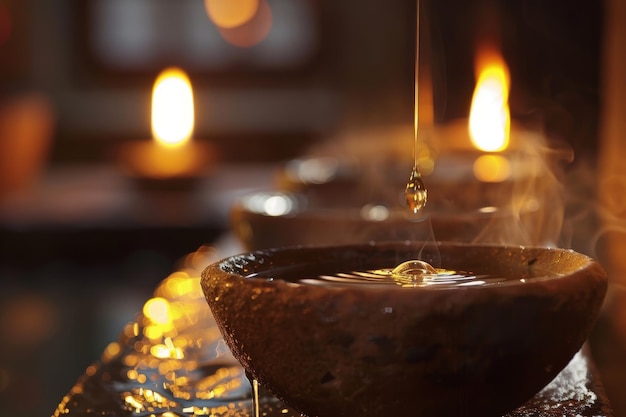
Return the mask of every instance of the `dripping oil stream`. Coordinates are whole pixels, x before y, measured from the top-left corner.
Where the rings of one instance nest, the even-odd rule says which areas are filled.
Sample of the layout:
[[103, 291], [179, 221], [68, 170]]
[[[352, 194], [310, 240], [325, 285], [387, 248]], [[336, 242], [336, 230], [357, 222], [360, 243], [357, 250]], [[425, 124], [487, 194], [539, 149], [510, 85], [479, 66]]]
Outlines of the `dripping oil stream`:
[[[427, 202], [427, 190], [421, 176], [419, 168], [419, 154], [418, 150], [419, 142], [419, 78], [420, 44], [420, 0], [416, 0], [416, 22], [414, 74], [414, 132], [413, 155], [413, 168], [405, 189], [405, 199], [410, 211], [415, 215], [419, 214], [425, 206]], [[392, 276], [396, 282], [403, 283], [409, 282], [412, 285], [422, 282], [433, 272], [437, 275], [436, 270], [426, 262], [415, 260], [398, 265], [392, 272]], [[415, 265], [419, 265], [416, 269]]]
[[421, 176], [419, 168], [418, 146], [419, 138], [419, 82], [419, 67], [420, 45], [420, 0], [416, 0], [416, 36], [414, 82], [414, 133], [413, 156], [413, 168], [405, 189], [405, 196], [406, 202], [410, 210], [414, 214], [418, 214], [425, 207], [427, 200], [427, 190]]

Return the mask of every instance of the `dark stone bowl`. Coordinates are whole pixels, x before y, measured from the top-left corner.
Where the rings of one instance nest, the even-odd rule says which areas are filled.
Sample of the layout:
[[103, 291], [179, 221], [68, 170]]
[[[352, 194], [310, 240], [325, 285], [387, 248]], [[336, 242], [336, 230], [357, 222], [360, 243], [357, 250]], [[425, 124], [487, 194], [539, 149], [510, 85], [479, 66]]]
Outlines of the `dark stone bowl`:
[[[209, 266], [202, 274], [203, 290], [227, 344], [249, 374], [284, 402], [308, 416], [499, 416], [523, 404], [552, 380], [582, 346], [596, 319], [605, 295], [607, 283], [606, 274], [600, 265], [588, 257], [570, 250], [545, 248], [490, 246], [449, 243], [428, 244], [399, 242], [343, 246], [273, 249], [231, 257]], [[248, 278], [252, 274], [271, 276], [284, 268], [301, 268], [314, 275], [394, 266], [415, 256], [419, 253], [419, 258], [446, 268], [515, 279], [487, 286], [406, 288], [395, 286], [344, 285], [337, 287], [288, 282], [282, 279]]]

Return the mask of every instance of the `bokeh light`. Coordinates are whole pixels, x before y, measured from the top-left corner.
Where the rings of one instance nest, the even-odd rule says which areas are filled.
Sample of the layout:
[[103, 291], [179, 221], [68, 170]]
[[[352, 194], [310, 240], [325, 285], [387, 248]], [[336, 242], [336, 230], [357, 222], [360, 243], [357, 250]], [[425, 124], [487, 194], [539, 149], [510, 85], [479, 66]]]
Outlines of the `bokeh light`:
[[155, 297], [150, 299], [144, 304], [143, 310], [144, 316], [154, 323], [157, 324], [165, 325], [171, 322], [170, 307], [170, 303], [166, 299], [159, 297]]
[[511, 165], [509, 161], [506, 157], [499, 155], [494, 155], [491, 154], [487, 155], [482, 155], [476, 159], [473, 165], [473, 171], [476, 178], [480, 181], [493, 183], [502, 182], [508, 179], [511, 175]]
[[273, 17], [271, 9], [268, 3], [264, 0], [259, 0], [258, 9], [253, 17], [243, 24], [239, 26], [231, 28], [222, 27], [218, 26], [219, 33], [229, 44], [242, 48], [248, 48], [256, 45], [266, 39], [272, 29]]
[[204, 2], [206, 11], [208, 16], [215, 25], [221, 28], [234, 28], [242, 25], [251, 20], [255, 15], [259, 7], [259, 0], [205, 0]]

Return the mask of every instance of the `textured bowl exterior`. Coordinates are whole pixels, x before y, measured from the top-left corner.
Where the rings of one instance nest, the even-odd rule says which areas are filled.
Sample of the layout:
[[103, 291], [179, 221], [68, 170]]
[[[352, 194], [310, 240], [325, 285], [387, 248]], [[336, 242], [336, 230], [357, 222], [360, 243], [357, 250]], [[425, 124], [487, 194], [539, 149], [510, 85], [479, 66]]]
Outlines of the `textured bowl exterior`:
[[[203, 290], [227, 344], [246, 370], [264, 386], [289, 405], [309, 416], [499, 416], [524, 403], [554, 378], [582, 346], [598, 315], [606, 290], [606, 274], [599, 264], [584, 255], [561, 249], [482, 246], [458, 244], [389, 243], [327, 247], [291, 248], [262, 251], [229, 258], [208, 267], [202, 274]], [[456, 288], [452, 289], [344, 286], [338, 288], [245, 278], [249, 274], [288, 265], [304, 263], [327, 271], [347, 267], [358, 270], [387, 266], [413, 258], [419, 251], [421, 259], [431, 261], [440, 256], [442, 267], [514, 276], [525, 268], [537, 268], [548, 273], [550, 277], [508, 282], [501, 285]]]

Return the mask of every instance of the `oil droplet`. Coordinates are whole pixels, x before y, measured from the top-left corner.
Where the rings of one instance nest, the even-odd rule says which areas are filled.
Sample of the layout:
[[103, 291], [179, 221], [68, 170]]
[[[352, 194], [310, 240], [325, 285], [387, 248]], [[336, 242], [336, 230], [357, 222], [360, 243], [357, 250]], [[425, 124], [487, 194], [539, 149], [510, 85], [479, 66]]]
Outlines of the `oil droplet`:
[[420, 46], [420, 0], [416, 1], [416, 45], [415, 56], [414, 79], [414, 136], [413, 155], [414, 165], [408, 182], [405, 189], [405, 200], [410, 210], [413, 214], [417, 214], [425, 207], [427, 200], [427, 191], [420, 174], [419, 169], [418, 144], [419, 146], [419, 68]]
[[435, 268], [425, 261], [417, 260], [410, 260], [402, 263], [395, 267], [391, 272], [392, 278], [409, 279], [412, 281], [421, 281], [425, 278], [436, 276], [438, 272]]
[[261, 413], [260, 412], [260, 403], [259, 388], [259, 384], [256, 378], [251, 378], [248, 376], [252, 386], [252, 394], [253, 398], [252, 399], [253, 417], [260, 417]]
[[405, 198], [408, 206], [412, 213], [417, 214], [425, 207], [427, 200], [427, 190], [421, 177], [416, 167], [414, 167], [411, 174], [405, 189]]

